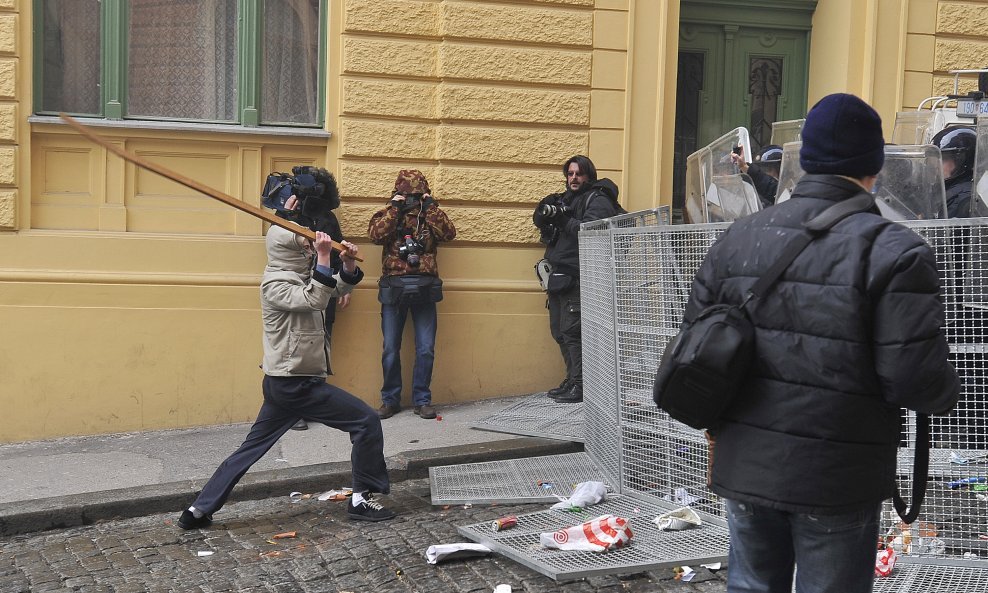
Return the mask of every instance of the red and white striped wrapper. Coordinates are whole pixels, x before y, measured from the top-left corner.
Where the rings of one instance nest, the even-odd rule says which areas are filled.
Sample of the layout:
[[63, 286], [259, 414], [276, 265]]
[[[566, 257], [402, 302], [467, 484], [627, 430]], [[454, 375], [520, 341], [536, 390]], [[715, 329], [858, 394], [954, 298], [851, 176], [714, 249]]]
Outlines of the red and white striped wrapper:
[[540, 542], [544, 547], [565, 550], [604, 551], [619, 548], [629, 543], [633, 535], [626, 519], [612, 515], [603, 515], [582, 524], [553, 532], [540, 534]]

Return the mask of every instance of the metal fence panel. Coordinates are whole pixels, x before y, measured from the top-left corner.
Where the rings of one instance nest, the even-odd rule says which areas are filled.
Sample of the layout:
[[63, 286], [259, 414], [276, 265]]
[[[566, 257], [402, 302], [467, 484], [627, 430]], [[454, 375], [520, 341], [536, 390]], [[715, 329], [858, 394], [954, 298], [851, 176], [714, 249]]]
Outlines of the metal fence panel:
[[[599, 429], [587, 431], [587, 453], [604, 469], [616, 467], [623, 494], [647, 494], [723, 516], [722, 502], [706, 489], [707, 451], [703, 434], [671, 420], [652, 403], [651, 385], [663, 348], [678, 330], [692, 278], [711, 244], [729, 226], [725, 224], [658, 226], [631, 224], [625, 226], [607, 225], [581, 235], [582, 284], [590, 287], [583, 294], [585, 361], [587, 412], [599, 420]], [[956, 410], [947, 416], [934, 418], [930, 476], [927, 498], [918, 522], [906, 530], [888, 503], [883, 513], [882, 534], [907, 560], [934, 564], [949, 560], [972, 564], [977, 568], [988, 566], [988, 373], [988, 346], [984, 337], [988, 318], [988, 219], [955, 219], [905, 222], [933, 247], [941, 275], [952, 361], [962, 380], [962, 394]], [[899, 489], [908, 499], [912, 477], [914, 415], [905, 413], [905, 444], [899, 455]]]

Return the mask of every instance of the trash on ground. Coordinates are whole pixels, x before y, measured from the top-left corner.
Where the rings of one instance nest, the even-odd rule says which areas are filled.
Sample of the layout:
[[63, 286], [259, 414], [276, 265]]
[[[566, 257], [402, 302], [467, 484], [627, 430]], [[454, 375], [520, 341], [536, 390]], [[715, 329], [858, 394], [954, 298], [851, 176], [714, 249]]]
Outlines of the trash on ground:
[[260, 554], [260, 557], [269, 558], [280, 557], [284, 556], [284, 552], [280, 550], [275, 550], [273, 551], [265, 552]]
[[289, 496], [291, 503], [297, 503], [303, 500], [303, 492], [294, 491], [289, 494]]
[[672, 494], [666, 495], [662, 499], [675, 502], [680, 505], [689, 506], [701, 500], [701, 497], [694, 496], [688, 493], [688, 491], [684, 488], [676, 488]]
[[517, 516], [505, 516], [492, 521], [492, 531], [496, 532], [505, 530], [515, 526], [518, 522]]
[[540, 533], [540, 543], [545, 547], [566, 550], [603, 551], [618, 548], [628, 544], [633, 535], [626, 519], [612, 515], [603, 515], [584, 523], [549, 533]]
[[607, 487], [603, 482], [591, 481], [578, 483], [573, 489], [571, 496], [567, 499], [560, 497], [560, 501], [549, 508], [556, 510], [567, 510], [574, 507], [579, 508], [583, 508], [597, 503], [606, 498], [607, 491]]
[[891, 575], [897, 559], [896, 553], [894, 549], [890, 547], [887, 547], [881, 550], [878, 550], [875, 565], [875, 576], [880, 577], [886, 577]]
[[271, 537], [275, 540], [281, 539], [294, 538], [298, 535], [296, 531], [286, 532], [277, 534]]
[[336, 501], [340, 501], [345, 500], [352, 495], [352, 488], [341, 488], [327, 491], [317, 496], [318, 501], [325, 501], [329, 500]]
[[701, 518], [694, 510], [687, 507], [682, 508], [664, 513], [654, 518], [653, 521], [660, 530], [682, 530], [691, 527], [698, 526], [702, 524]]
[[706, 568], [711, 571], [715, 571], [720, 570], [722, 566], [722, 562], [714, 562], [716, 563], [702, 564], [699, 566]]
[[689, 582], [695, 577], [695, 571], [691, 567], [683, 565], [685, 566], [678, 566], [673, 568], [674, 576], [675, 580], [680, 580], [684, 582]]
[[202, 557], [209, 556], [213, 555], [215, 553], [212, 551], [198, 551], [197, 554], [198, 557]]
[[549, 490], [554, 488], [554, 486], [552, 482], [544, 481], [538, 481], [537, 484], [539, 487], [545, 490]]
[[494, 588], [493, 593], [512, 593], [512, 587], [507, 584], [499, 584]]
[[971, 486], [975, 484], [979, 484], [988, 483], [988, 477], [984, 476], [974, 476], [951, 481], [947, 483], [948, 488], [954, 490]]
[[949, 462], [953, 464], [960, 464], [962, 465], [976, 463], [983, 463], [988, 462], [988, 454], [982, 454], [970, 456], [965, 456], [956, 451], [950, 451]]
[[909, 526], [900, 522], [897, 526], [890, 528], [884, 537], [882, 542], [886, 547], [890, 547], [900, 554], [942, 554], [945, 550], [946, 546], [944, 541], [937, 537], [938, 533], [935, 524], [927, 521], [919, 521]]
[[429, 546], [426, 552], [426, 558], [428, 563], [434, 565], [441, 561], [473, 557], [486, 555], [491, 553], [491, 549], [481, 544], [471, 543], [456, 543], [452, 544], [444, 544]]

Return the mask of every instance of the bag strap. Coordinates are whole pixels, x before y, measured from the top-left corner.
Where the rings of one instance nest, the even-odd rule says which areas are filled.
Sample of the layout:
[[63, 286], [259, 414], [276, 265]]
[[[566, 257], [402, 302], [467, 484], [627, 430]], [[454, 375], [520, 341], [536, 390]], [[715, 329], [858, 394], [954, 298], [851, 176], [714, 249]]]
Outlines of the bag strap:
[[912, 489], [912, 506], [907, 510], [907, 503], [901, 498], [897, 486], [893, 495], [893, 505], [903, 522], [907, 525], [913, 523], [919, 514], [920, 508], [925, 497], [928, 475], [930, 440], [930, 418], [928, 414], [916, 413], [916, 440], [914, 454], [914, 465]]
[[853, 197], [834, 204], [812, 219], [803, 223], [803, 227], [809, 232], [801, 233], [787, 246], [782, 255], [752, 286], [740, 308], [744, 309], [751, 299], [762, 297], [801, 252], [816, 238], [822, 235], [839, 222], [851, 215], [872, 209], [875, 203], [872, 194], [861, 192]]

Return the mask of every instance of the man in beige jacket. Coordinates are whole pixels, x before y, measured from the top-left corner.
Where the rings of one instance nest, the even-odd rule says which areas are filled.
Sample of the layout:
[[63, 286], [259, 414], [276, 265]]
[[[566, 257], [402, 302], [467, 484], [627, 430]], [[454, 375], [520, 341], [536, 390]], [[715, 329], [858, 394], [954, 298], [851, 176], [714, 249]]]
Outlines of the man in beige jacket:
[[[221, 508], [239, 479], [302, 417], [349, 433], [353, 445], [351, 454], [353, 497], [347, 508], [350, 519], [381, 522], [396, 515], [373, 499], [371, 493], [389, 493], [390, 484], [383, 453], [383, 431], [376, 411], [359, 399], [340, 388], [327, 383], [329, 352], [323, 317], [329, 299], [349, 293], [364, 275], [356, 264], [357, 246], [343, 241], [342, 269], [335, 273], [330, 267], [332, 240], [325, 233], [317, 232], [314, 244], [285, 229], [273, 225], [265, 236], [268, 261], [261, 282], [261, 294], [263, 329], [263, 403], [255, 422], [242, 445], [219, 466], [190, 508], [184, 511], [177, 522], [182, 529], [204, 528], [212, 523], [212, 514]], [[312, 269], [313, 250], [317, 265]]]

